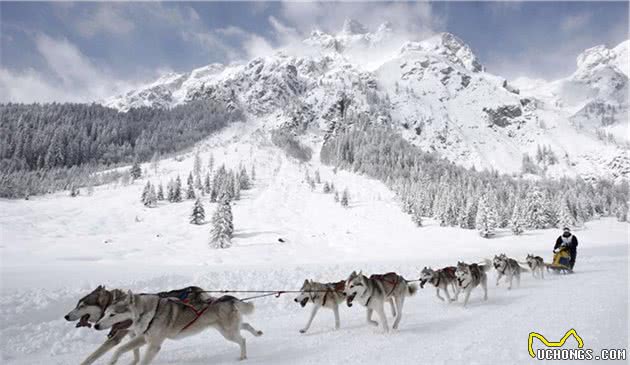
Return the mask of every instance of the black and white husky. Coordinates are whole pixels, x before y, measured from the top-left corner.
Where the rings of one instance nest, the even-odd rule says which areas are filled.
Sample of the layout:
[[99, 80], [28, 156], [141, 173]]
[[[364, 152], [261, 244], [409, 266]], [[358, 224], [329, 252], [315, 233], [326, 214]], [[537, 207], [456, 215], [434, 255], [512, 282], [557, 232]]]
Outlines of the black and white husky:
[[395, 308], [395, 319], [392, 328], [397, 329], [402, 317], [402, 311], [405, 299], [408, 296], [414, 295], [417, 290], [416, 286], [408, 283], [402, 276], [392, 272], [380, 275], [373, 275], [368, 278], [361, 272], [357, 273], [353, 271], [345, 282], [345, 292], [347, 304], [350, 308], [355, 298], [359, 303], [367, 308], [367, 322], [376, 326], [380, 324], [372, 320], [372, 311], [378, 314], [381, 326], [384, 332], [388, 332], [389, 328], [384, 309], [385, 302], [394, 300]]
[[[419, 281], [422, 289], [427, 282], [433, 285], [436, 289], [436, 297], [443, 301], [446, 300], [440, 296], [440, 290], [444, 291], [448, 302], [456, 301], [459, 294], [459, 289], [457, 285], [457, 281], [455, 275], [456, 267], [451, 266], [436, 270], [426, 267], [421, 270]], [[448, 287], [452, 289], [454, 297], [452, 299], [449, 293]]]
[[[109, 290], [101, 285], [94, 290], [79, 300], [75, 308], [64, 317], [68, 321], [78, 321], [75, 327], [90, 327], [104, 316], [105, 311], [109, 308], [111, 304], [120, 300], [126, 297], [127, 292], [119, 289], [113, 289]], [[81, 365], [88, 365], [93, 363], [103, 355], [121, 342], [126, 336], [135, 337], [135, 333], [131, 327], [133, 321], [130, 319], [115, 323], [112, 327], [105, 342], [100, 346], [81, 363]], [[159, 296], [166, 297], [194, 299], [203, 295], [203, 291], [200, 287], [191, 286], [185, 288], [159, 293]], [[133, 351], [134, 359], [134, 364], [140, 360], [140, 354], [138, 348]]]
[[471, 291], [476, 287], [481, 285], [481, 286], [484, 291], [484, 300], [487, 300], [487, 276], [486, 272], [490, 269], [492, 263], [488, 260], [483, 264], [467, 264], [463, 262], [458, 262], [456, 268], [455, 274], [459, 290], [464, 292], [464, 308], [467, 304]]
[[517, 286], [520, 286], [520, 282], [521, 272], [527, 269], [522, 268], [516, 260], [508, 257], [504, 254], [499, 255], [495, 255], [493, 259], [493, 265], [497, 272], [496, 286], [499, 286], [499, 281], [504, 275], [509, 284], [508, 289], [512, 289], [513, 278], [516, 278], [517, 282]]
[[543, 258], [539, 256], [535, 256], [532, 254], [528, 254], [526, 258], [526, 262], [531, 271], [534, 278], [539, 278], [544, 279], [544, 269], [548, 266], [544, 262]]
[[209, 298], [201, 305], [196, 306], [173, 298], [165, 298], [155, 294], [134, 294], [129, 291], [125, 297], [112, 303], [105, 311], [104, 315], [93, 327], [98, 330], [108, 329], [117, 323], [129, 320], [133, 321], [130, 329], [135, 332], [136, 337], [116, 349], [109, 365], [114, 365], [123, 353], [148, 345], [140, 364], [147, 365], [151, 363], [160, 350], [163, 343], [166, 339], [178, 340], [201, 332], [210, 327], [215, 327], [224, 338], [239, 345], [241, 360], [247, 358], [246, 342], [240, 331], [245, 330], [256, 336], [261, 336], [262, 332], [255, 329], [248, 323], [242, 321], [242, 316], [253, 313], [254, 305], [231, 296], [224, 296], [217, 298]]
[[310, 280], [305, 280], [300, 291], [302, 292], [293, 300], [304, 308], [309, 301], [313, 305], [310, 317], [305, 327], [300, 329], [300, 333], [306, 333], [319, 309], [322, 307], [331, 309], [334, 313], [335, 323], [335, 329], [340, 329], [339, 304], [345, 300], [345, 296], [343, 292], [345, 283], [343, 280], [335, 283], [321, 283]]

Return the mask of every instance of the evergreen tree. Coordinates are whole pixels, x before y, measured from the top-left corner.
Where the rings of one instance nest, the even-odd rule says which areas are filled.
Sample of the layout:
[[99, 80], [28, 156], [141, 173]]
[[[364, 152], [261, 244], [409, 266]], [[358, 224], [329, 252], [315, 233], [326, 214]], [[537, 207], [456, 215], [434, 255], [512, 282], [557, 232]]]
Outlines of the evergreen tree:
[[342, 194], [341, 200], [340, 202], [343, 207], [348, 207], [349, 203], [349, 194], [347, 189], [344, 189], [343, 193]]
[[194, 188], [199, 191], [203, 193], [204, 190], [200, 175], [196, 175], [195, 177]]
[[526, 210], [525, 223], [527, 228], [534, 229], [541, 229], [546, 228], [548, 218], [547, 213], [548, 211], [545, 207], [545, 198], [542, 192], [538, 188], [534, 188], [528, 193], [526, 200]]
[[156, 192], [155, 187], [156, 186], [152, 185], [150, 187], [149, 193], [147, 198], [147, 202], [146, 206], [151, 207], [155, 207], [157, 204], [157, 196]]
[[174, 202], [175, 194], [175, 182], [171, 179], [167, 185], [167, 200], [170, 202]]
[[519, 235], [523, 233], [525, 225], [524, 212], [521, 201], [517, 199], [513, 209], [512, 215], [510, 221], [510, 228], [515, 235]]
[[186, 197], [186, 199], [196, 199], [196, 196], [194, 188], [192, 184], [189, 184], [187, 188]]
[[200, 199], [196, 199], [196, 200], [193, 207], [190, 223], [192, 224], [199, 225], [203, 223], [205, 219], [205, 211], [202, 203]]
[[211, 181], [210, 174], [208, 173], [206, 173], [204, 180], [203, 189], [206, 194], [210, 194], [212, 188], [211, 187]]
[[497, 216], [496, 215], [496, 211], [488, 197], [486, 193], [480, 200], [478, 205], [476, 221], [476, 228], [479, 232], [482, 237], [487, 238], [492, 237], [495, 233]]
[[186, 199], [196, 199], [195, 191], [194, 186], [194, 180], [192, 172], [188, 174], [187, 182]]
[[163, 186], [161, 182], [158, 187], [157, 195], [157, 199], [158, 201], [162, 201], [165, 200], [163, 188]]
[[323, 188], [323, 192], [327, 194], [328, 193], [332, 192], [331, 191], [330, 184], [329, 186], [328, 182], [325, 182]]
[[233, 218], [229, 199], [225, 199], [220, 203], [212, 217], [212, 229], [210, 235], [210, 242], [212, 247], [217, 248], [227, 248], [231, 246], [231, 240], [233, 233]]
[[183, 201], [182, 190], [182, 186], [180, 176], [178, 175], [173, 185], [173, 192], [172, 201], [175, 202], [179, 202]]
[[319, 184], [321, 183], [321, 179], [319, 170], [316, 170], [314, 175], [315, 177], [314, 179], [315, 183]]
[[243, 167], [242, 167], [238, 176], [239, 176], [239, 181], [240, 189], [242, 190], [246, 190], [250, 189], [251, 185], [249, 176], [245, 168]]
[[142, 171], [139, 163], [136, 159], [130, 169], [130, 174], [133, 180], [135, 180], [141, 177], [142, 175]]
[[335, 189], [334, 194], [334, 200], [335, 202], [339, 202], [339, 195], [337, 191]]
[[628, 208], [627, 204], [623, 203], [617, 206], [615, 210], [615, 215], [616, 217], [619, 222], [628, 222]]
[[196, 152], [195, 150], [194, 158], [193, 169], [194, 175], [198, 177], [201, 173], [202, 164], [200, 155], [198, 149]]
[[256, 172], [255, 165], [252, 164], [251, 171], [251, 180], [254, 181], [256, 180]]
[[140, 201], [146, 206], [147, 204], [147, 200], [150, 190], [151, 185], [149, 181], [147, 181], [147, 183], [144, 187], [142, 192]]
[[412, 221], [417, 225], [415, 226], [421, 227], [423, 224], [423, 222], [421, 214], [419, 209], [413, 209], [411, 213], [412, 217]]
[[232, 196], [234, 200], [240, 200], [241, 185], [240, 183], [241, 179], [240, 178], [240, 174], [236, 174], [234, 177], [233, 188], [233, 192]]
[[576, 221], [571, 212], [568, 204], [565, 199], [561, 199], [558, 203], [558, 214], [557, 212], [558, 220], [558, 224], [560, 228], [568, 227], [569, 228], [574, 228], [576, 225]]

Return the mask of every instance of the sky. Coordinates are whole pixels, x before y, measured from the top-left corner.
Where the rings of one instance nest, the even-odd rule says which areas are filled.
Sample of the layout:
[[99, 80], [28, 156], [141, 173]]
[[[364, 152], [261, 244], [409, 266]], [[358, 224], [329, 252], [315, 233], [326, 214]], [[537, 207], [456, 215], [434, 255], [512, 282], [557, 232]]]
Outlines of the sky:
[[613, 46], [628, 38], [628, 2], [354, 2], [350, 3], [280, 2], [146, 2], [140, 3], [0, 2], [0, 102], [91, 101], [118, 94], [170, 72], [183, 72], [215, 62], [227, 63], [245, 61], [257, 56], [267, 55], [280, 48], [298, 44], [315, 29], [334, 33], [339, 31], [346, 18], [356, 19], [372, 31], [388, 20], [400, 36], [394, 41], [419, 40], [444, 31], [454, 33], [470, 46], [489, 72], [511, 79], [519, 77], [541, 78], [549, 81], [567, 76], [575, 70], [575, 59], [584, 49], [601, 44]]

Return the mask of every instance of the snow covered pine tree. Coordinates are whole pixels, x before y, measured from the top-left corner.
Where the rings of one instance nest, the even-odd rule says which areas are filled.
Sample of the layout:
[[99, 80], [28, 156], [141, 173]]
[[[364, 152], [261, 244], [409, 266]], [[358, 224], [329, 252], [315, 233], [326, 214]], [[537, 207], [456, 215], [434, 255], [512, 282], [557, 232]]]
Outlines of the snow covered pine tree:
[[229, 248], [231, 245], [231, 241], [233, 233], [233, 218], [229, 199], [224, 199], [217, 208], [212, 218], [212, 228], [210, 234], [210, 241], [212, 248]]
[[205, 220], [205, 210], [202, 203], [200, 199], [199, 198], [195, 201], [192, 212], [190, 223], [193, 224], [198, 225], [202, 224]]

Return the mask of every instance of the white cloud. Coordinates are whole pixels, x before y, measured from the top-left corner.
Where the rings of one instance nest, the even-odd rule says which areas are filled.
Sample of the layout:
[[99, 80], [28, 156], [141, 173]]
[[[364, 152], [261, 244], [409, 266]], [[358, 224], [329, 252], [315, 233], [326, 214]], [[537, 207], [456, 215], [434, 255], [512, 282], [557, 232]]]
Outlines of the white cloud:
[[117, 80], [108, 72], [95, 65], [73, 44], [66, 39], [55, 39], [43, 34], [37, 34], [35, 38], [36, 49], [45, 61], [48, 70], [40, 70], [28, 69], [24, 71], [15, 71], [0, 67], [0, 101], [23, 102], [72, 101], [86, 102], [98, 100], [119, 93], [132, 87], [132, 83]]
[[319, 29], [329, 32], [339, 31], [345, 19], [356, 19], [371, 29], [375, 29], [381, 24], [388, 21], [395, 25], [396, 31], [407, 35], [410, 40], [415, 40], [424, 38], [436, 29], [443, 26], [444, 20], [432, 12], [431, 4], [426, 2], [394, 2], [382, 3], [366, 2], [358, 3], [354, 2], [342, 3], [324, 3], [284, 2], [282, 6], [281, 13], [285, 21], [305, 33], [309, 32], [313, 29]]
[[80, 34], [85, 37], [91, 37], [97, 34], [102, 33], [120, 35], [124, 35], [129, 33], [135, 29], [135, 25], [133, 21], [117, 4], [109, 3], [102, 3], [97, 6], [94, 11], [79, 18], [76, 23], [76, 27]]

